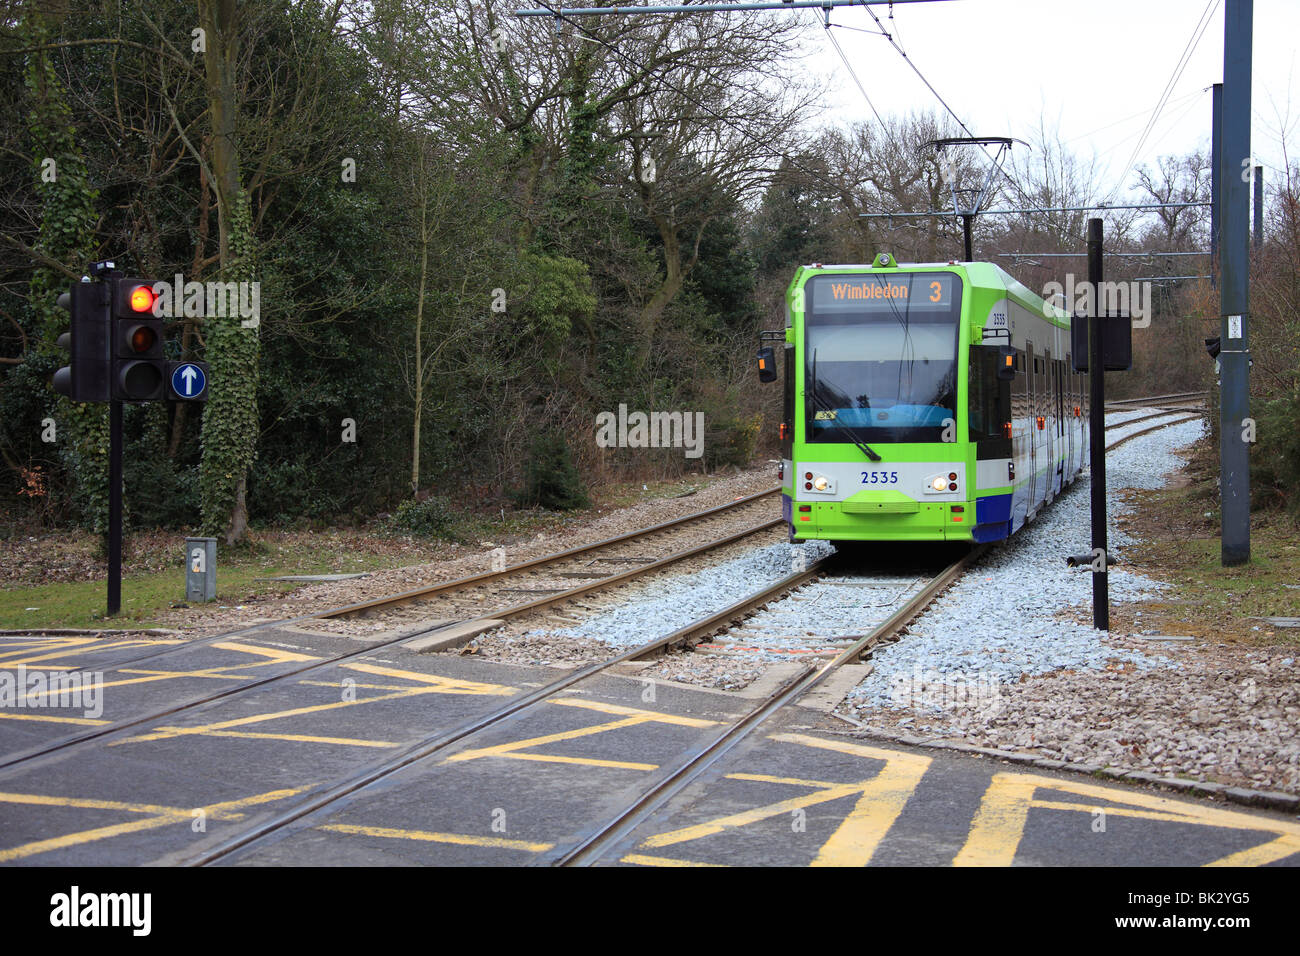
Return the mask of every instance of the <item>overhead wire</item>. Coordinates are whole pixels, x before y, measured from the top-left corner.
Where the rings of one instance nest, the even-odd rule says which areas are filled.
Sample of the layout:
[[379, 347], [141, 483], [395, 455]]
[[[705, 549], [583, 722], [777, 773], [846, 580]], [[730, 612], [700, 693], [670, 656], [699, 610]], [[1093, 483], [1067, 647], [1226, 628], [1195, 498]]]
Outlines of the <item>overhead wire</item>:
[[608, 50], [626, 63], [639, 70], [644, 70], [659, 77], [665, 86], [699, 109], [754, 143], [768, 150], [806, 175], [838, 192], [839, 185], [821, 173], [802, 164], [771, 142], [760, 138], [742, 126], [693, 97], [680, 87], [668, 81], [665, 75], [666, 68], [662, 66], [644, 66], [597, 34], [576, 22], [545, 0], [538, 0], [540, 6], [552, 13], [557, 20], [568, 24]]
[[[1148, 110], [1144, 109], [1087, 132], [1062, 141], [1065, 144], [1073, 143], [1127, 122], [1136, 118], [1148, 115]], [[1197, 96], [1209, 91], [1212, 87], [1207, 86], [1189, 92], [1175, 98], [1168, 103], [1167, 107], [1182, 103], [1189, 98]], [[1121, 143], [1128, 141], [1132, 137], [1126, 137]]]
[[824, 32], [831, 42], [848, 72], [882, 128], [888, 136], [888, 128], [867, 93], [864, 86], [854, 70], [834, 34], [829, 31], [829, 23]]
[[1110, 201], [1120, 189], [1145, 145], [1160, 115], [1168, 104], [1168, 99], [1195, 52], [1221, 0], [1208, 0], [1205, 8], [1193, 29], [1186, 45], [1176, 64], [1169, 80], [1166, 84], [1139, 139], [1124, 166], [1123, 172], [1107, 195], [1106, 202]]
[[[947, 112], [970, 137], [976, 137], [973, 132], [924, 75], [914, 61], [894, 38], [871, 8], [867, 0], [861, 0], [861, 4], [876, 23], [882, 34], [903, 58]], [[1015, 189], [1026, 206], [1032, 205], [1024, 191], [1003, 165], [998, 164], [996, 160], [988, 154], [987, 150], [981, 145], [980, 152], [985, 158]], [[891, 4], [889, 17], [897, 25]]]

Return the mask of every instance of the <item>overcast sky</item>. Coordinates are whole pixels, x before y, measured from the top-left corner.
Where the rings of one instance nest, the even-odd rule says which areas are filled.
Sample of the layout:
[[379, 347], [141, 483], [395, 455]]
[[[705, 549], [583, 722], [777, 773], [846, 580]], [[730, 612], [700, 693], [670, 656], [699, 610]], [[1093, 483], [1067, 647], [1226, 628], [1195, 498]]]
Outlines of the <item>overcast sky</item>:
[[[892, 24], [884, 3], [872, 8], [941, 96], [976, 135], [1007, 135], [1031, 141], [1041, 120], [1077, 154], [1097, 156], [1107, 187], [1123, 176], [1139, 138], [1208, 6], [1216, 8], [1134, 163], [1153, 162], [1157, 156], [1210, 147], [1211, 84], [1222, 81], [1224, 0], [1144, 0], [946, 0], [895, 5]], [[1293, 161], [1299, 158], [1295, 133], [1300, 121], [1296, 47], [1300, 34], [1300, 0], [1254, 0], [1252, 152], [1266, 167], [1283, 167], [1282, 129]], [[832, 28], [877, 109], [883, 114], [942, 107], [883, 36]], [[807, 24], [809, 58], [802, 67], [828, 79], [832, 89], [825, 122], [839, 123], [872, 118], [869, 108], [824, 33], [821, 10], [793, 13]], [[832, 12], [832, 24], [877, 30], [866, 9], [845, 6]]]

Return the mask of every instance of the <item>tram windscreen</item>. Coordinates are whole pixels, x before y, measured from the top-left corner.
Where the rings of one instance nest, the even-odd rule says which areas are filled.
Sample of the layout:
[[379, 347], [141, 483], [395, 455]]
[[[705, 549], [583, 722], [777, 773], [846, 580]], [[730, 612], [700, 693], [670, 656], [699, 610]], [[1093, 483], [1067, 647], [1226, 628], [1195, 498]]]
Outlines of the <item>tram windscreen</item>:
[[954, 273], [883, 273], [816, 276], [805, 285], [805, 434], [811, 442], [941, 442], [946, 420], [956, 420], [957, 352], [962, 279]]

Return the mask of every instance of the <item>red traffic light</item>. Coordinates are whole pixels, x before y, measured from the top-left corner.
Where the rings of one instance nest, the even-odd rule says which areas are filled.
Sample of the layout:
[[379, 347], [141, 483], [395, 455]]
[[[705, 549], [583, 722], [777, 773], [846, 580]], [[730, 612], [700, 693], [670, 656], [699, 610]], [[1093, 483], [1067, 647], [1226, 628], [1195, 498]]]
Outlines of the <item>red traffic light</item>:
[[130, 291], [128, 300], [131, 309], [138, 313], [151, 312], [155, 299], [154, 293], [150, 287], [145, 285], [138, 285]]

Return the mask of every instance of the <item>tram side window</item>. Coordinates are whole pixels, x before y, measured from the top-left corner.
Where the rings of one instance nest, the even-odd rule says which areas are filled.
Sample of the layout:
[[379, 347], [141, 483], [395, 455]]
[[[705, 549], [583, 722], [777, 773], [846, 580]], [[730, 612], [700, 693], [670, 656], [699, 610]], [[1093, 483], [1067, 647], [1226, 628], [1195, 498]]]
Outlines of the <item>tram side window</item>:
[[1028, 355], [1025, 350], [1017, 349], [1017, 367], [1025, 371], [1023, 384], [1019, 379], [1012, 383], [1012, 419], [1018, 421], [1027, 419], [1029, 412], [1029, 394], [1028, 390], [1032, 377], [1032, 366], [1027, 364]]

